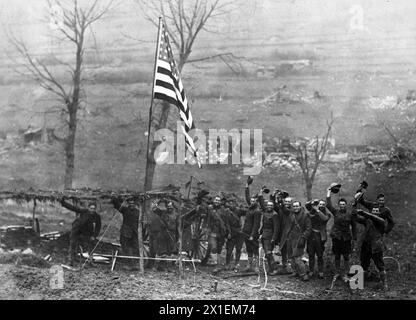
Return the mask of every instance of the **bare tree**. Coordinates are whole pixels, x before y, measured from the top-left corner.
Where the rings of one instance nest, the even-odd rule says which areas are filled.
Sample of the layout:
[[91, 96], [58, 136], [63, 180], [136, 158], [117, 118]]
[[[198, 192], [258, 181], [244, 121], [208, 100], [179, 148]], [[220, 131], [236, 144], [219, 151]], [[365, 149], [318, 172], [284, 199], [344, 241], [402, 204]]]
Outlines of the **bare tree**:
[[[195, 41], [202, 31], [209, 32], [216, 32], [209, 27], [210, 22], [215, 22], [215, 19], [223, 17], [227, 13], [231, 11], [234, 1], [218, 0], [195, 0], [191, 1], [179, 0], [136, 0], [143, 12], [146, 18], [156, 26], [159, 15], [165, 21], [168, 34], [174, 46], [178, 55], [178, 66], [180, 73], [187, 62], [193, 62], [190, 58], [195, 42]], [[154, 153], [157, 147], [157, 143], [153, 142], [149, 153], [148, 164], [145, 181], [145, 190], [151, 190], [153, 185], [153, 180], [156, 164], [154, 157]], [[166, 127], [171, 106], [167, 103], [163, 103], [160, 112], [155, 112], [152, 122], [156, 130]], [[196, 61], [202, 61], [211, 57], [197, 59]], [[222, 55], [216, 55], [212, 57], [219, 57]]]
[[305, 184], [306, 188], [306, 195], [308, 200], [312, 200], [312, 190], [317, 171], [323, 160], [327, 152], [333, 124], [334, 120], [331, 115], [331, 120], [327, 121], [327, 130], [324, 136], [320, 139], [317, 135], [310, 146], [307, 142], [303, 142], [298, 145], [296, 151], [297, 155], [296, 159], [300, 166]]
[[390, 157], [401, 161], [401, 159], [412, 159], [416, 153], [416, 112], [414, 106], [416, 105], [416, 101], [411, 96], [404, 100], [398, 99], [397, 103], [391, 105], [387, 105], [385, 108], [374, 110], [375, 122], [379, 127], [383, 129], [388, 136], [392, 140], [392, 145]]
[[10, 41], [24, 60], [23, 65], [26, 71], [24, 74], [30, 77], [43, 88], [59, 98], [58, 100], [61, 106], [59, 110], [64, 115], [67, 129], [65, 136], [57, 139], [63, 143], [66, 160], [64, 186], [66, 190], [72, 187], [75, 163], [75, 141], [78, 122], [77, 115], [84, 97], [83, 94], [83, 60], [86, 48], [86, 40], [87, 32], [95, 22], [101, 19], [109, 11], [113, 4], [113, 0], [108, 0], [104, 6], [101, 1], [96, 0], [88, 3], [88, 5], [80, 5], [78, 0], [63, 1], [55, 0], [48, 0], [48, 4], [51, 20], [55, 21], [54, 25], [60, 40], [72, 44], [74, 51], [74, 58], [72, 64], [58, 60], [69, 71], [70, 79], [60, 80], [44, 62], [30, 53], [25, 42], [10, 33], [9, 36]]

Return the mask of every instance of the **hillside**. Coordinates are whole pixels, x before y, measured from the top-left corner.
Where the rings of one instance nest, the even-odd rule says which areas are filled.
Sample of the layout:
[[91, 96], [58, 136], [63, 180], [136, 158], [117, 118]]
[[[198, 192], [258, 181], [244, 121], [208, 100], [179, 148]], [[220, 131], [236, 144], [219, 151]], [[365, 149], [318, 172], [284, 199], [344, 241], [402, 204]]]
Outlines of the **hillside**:
[[[361, 1], [365, 29], [358, 30], [351, 27], [351, 18], [358, 13], [347, 1], [259, 1], [239, 2], [238, 8], [225, 19], [215, 20], [214, 25], [221, 33], [202, 32], [196, 43], [193, 58], [229, 51], [242, 59], [233, 62], [240, 72], [238, 76], [218, 59], [187, 65], [183, 73], [184, 83], [188, 93], [197, 127], [206, 130], [210, 128], [263, 128], [263, 139], [290, 137], [309, 137], [322, 133], [324, 124], [332, 111], [335, 116], [334, 137], [338, 144], [384, 144], [389, 142], [387, 134], [377, 126], [371, 111], [366, 108], [370, 97], [404, 96], [408, 90], [416, 88], [414, 55], [416, 50], [414, 34], [416, 28], [411, 17], [413, 6], [406, 1], [396, 1], [394, 7], [388, 2]], [[87, 51], [85, 77], [86, 104], [80, 114], [80, 124], [77, 140], [75, 186], [84, 186], [110, 188], [141, 188], [144, 174], [147, 122], [152, 76], [155, 28], [141, 16], [140, 11], [134, 1], [125, 1], [93, 30], [97, 42]], [[30, 126], [39, 127], [45, 124], [59, 133], [62, 128], [62, 121], [55, 115], [44, 116], [43, 112], [55, 104], [50, 95], [14, 71], [16, 54], [7, 42], [7, 37], [0, 37], [0, 47], [5, 49], [1, 57], [0, 90], [0, 132], [13, 136]], [[18, 149], [14, 148], [3, 154], [0, 172], [1, 186], [56, 188], [62, 188], [63, 157], [60, 145]], [[64, 81], [67, 76], [62, 68], [54, 62], [52, 53], [66, 61], [70, 61], [70, 48], [50, 40], [51, 29], [39, 19], [45, 14], [41, 0], [29, 4], [17, 1], [2, 11], [1, 20], [15, 33], [27, 41], [30, 49], [47, 62], [55, 74]], [[240, 168], [207, 167], [199, 171], [187, 166], [170, 166], [156, 170], [156, 186], [172, 182], [184, 183], [192, 172], [201, 179], [208, 179], [214, 186], [223, 185], [235, 191], [237, 179], [242, 179]], [[310, 59], [313, 66], [294, 72], [278, 72], [275, 78], [258, 78], [255, 71], [262, 66], [278, 66], [282, 60]], [[285, 85], [291, 94], [301, 98], [281, 102], [272, 107], [253, 103], [269, 95]], [[171, 112], [170, 127], [175, 128], [176, 112]], [[317, 91], [324, 98], [317, 100], [312, 98]], [[268, 180], [269, 174], [263, 173], [260, 179]], [[145, 42], [134, 41], [130, 37], [139, 38]], [[7, 1], [3, 1], [3, 8], [7, 7]]]

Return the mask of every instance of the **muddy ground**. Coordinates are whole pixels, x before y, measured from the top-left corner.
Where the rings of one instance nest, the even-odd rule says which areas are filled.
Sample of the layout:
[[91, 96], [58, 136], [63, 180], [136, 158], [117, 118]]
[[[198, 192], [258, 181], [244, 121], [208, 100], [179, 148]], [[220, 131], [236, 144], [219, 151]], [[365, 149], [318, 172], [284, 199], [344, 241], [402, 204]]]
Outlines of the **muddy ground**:
[[[137, 272], [128, 272], [123, 270], [122, 263], [117, 262], [115, 272], [110, 272], [110, 265], [101, 265], [95, 268], [88, 267], [81, 272], [64, 271], [64, 290], [53, 290], [49, 284], [51, 277], [49, 269], [52, 265], [65, 263], [66, 245], [59, 250], [52, 250], [48, 245], [42, 246], [40, 251], [36, 251], [37, 257], [31, 256], [27, 257], [19, 255], [0, 254], [0, 299], [19, 299], [74, 300], [83, 299], [102, 300], [155, 299], [168, 300], [184, 299], [188, 300], [213, 299], [258, 299], [265, 300], [290, 299], [307, 300], [316, 299], [327, 300], [331, 299], [346, 300], [362, 299], [366, 300], [389, 299], [416, 299], [416, 219], [414, 208], [416, 204], [414, 178], [415, 172], [400, 172], [392, 176], [389, 171], [376, 174], [367, 172], [364, 176], [372, 187], [369, 197], [374, 198], [377, 191], [385, 192], [396, 221], [394, 229], [386, 238], [386, 256], [396, 259], [400, 264], [400, 272], [394, 259], [386, 259], [390, 291], [386, 293], [379, 289], [379, 282], [366, 282], [364, 291], [352, 292], [343, 282], [338, 282], [332, 291], [327, 289], [331, 287], [333, 258], [329, 242], [326, 252], [326, 276], [324, 280], [313, 279], [308, 283], [282, 275], [269, 278], [266, 290], [260, 290], [264, 283], [264, 277], [258, 282], [258, 276], [238, 277], [230, 277], [233, 272], [223, 272], [216, 276], [212, 276], [212, 268], [198, 266], [195, 274], [191, 265], [187, 265], [183, 279], [180, 279], [176, 267], [172, 267], [170, 272], [153, 272], [146, 268], [144, 276]], [[40, 214], [42, 230], [47, 231], [68, 229], [73, 215], [55, 214]], [[0, 216], [1, 225], [16, 224], [24, 224], [26, 218], [11, 212], [3, 212]], [[109, 241], [117, 241], [120, 221], [116, 222], [114, 227], [109, 229]], [[104, 228], [108, 225], [112, 214], [103, 214]], [[352, 194], [355, 183], [349, 182], [345, 194]], [[52, 262], [48, 263], [42, 258], [51, 253]], [[353, 258], [353, 263], [359, 264], [357, 252]], [[215, 280], [219, 281], [216, 293], [213, 289]]]
[[[390, 265], [389, 277], [390, 291], [386, 292], [381, 290], [378, 282], [366, 282], [364, 290], [354, 292], [339, 280], [331, 291], [330, 288], [332, 279], [329, 269], [324, 280], [312, 279], [307, 283], [284, 274], [268, 278], [268, 283], [264, 290], [264, 274], [260, 279], [255, 275], [244, 277], [236, 277], [232, 271], [226, 271], [214, 276], [210, 267], [198, 267], [195, 274], [191, 265], [185, 265], [184, 277], [180, 279], [178, 270], [173, 266], [167, 271], [156, 271], [146, 270], [143, 275], [136, 271], [126, 271], [120, 265], [114, 272], [110, 272], [110, 267], [104, 265], [92, 267], [88, 266], [81, 271], [64, 270], [64, 289], [54, 289], [50, 286], [51, 274], [49, 269], [51, 265], [39, 258], [20, 255], [8, 260], [0, 257], [0, 299], [11, 300], [146, 300], [182, 300], [221, 299], [256, 300], [277, 300], [284, 299], [299, 300], [312, 299], [325, 300], [340, 299], [345, 300], [366, 299], [407, 299], [416, 300], [416, 278], [414, 270], [404, 268], [400, 274]], [[217, 280], [217, 290], [213, 289]]]

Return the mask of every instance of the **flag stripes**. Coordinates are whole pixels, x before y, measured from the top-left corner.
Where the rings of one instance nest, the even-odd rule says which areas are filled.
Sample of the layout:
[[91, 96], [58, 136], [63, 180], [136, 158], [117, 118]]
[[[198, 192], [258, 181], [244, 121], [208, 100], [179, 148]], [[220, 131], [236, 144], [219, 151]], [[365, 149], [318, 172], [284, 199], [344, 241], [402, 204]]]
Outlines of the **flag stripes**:
[[161, 36], [159, 40], [159, 49], [156, 69], [154, 91], [154, 98], [162, 100], [174, 105], [178, 108], [182, 124], [182, 130], [185, 137], [185, 141], [187, 146], [192, 152], [197, 159], [199, 167], [201, 167], [200, 163], [197, 157], [196, 149], [193, 140], [189, 135], [189, 131], [195, 128], [195, 126], [188, 102], [179, 72], [175, 62], [165, 25], [162, 22]]

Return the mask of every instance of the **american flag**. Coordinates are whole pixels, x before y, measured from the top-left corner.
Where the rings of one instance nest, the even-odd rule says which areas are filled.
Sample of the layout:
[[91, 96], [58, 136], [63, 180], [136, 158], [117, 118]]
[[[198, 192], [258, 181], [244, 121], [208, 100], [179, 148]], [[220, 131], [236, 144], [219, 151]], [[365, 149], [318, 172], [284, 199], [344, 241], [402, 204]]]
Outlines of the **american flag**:
[[188, 148], [194, 155], [198, 163], [199, 167], [201, 167], [201, 163], [198, 159], [196, 150], [193, 139], [190, 136], [188, 132], [195, 128], [195, 125], [193, 119], [177, 66], [175, 62], [167, 31], [165, 26], [162, 22], [159, 43], [159, 49], [156, 68], [154, 94], [154, 98], [163, 100], [178, 107], [182, 124], [182, 130], [185, 137], [185, 141]]

